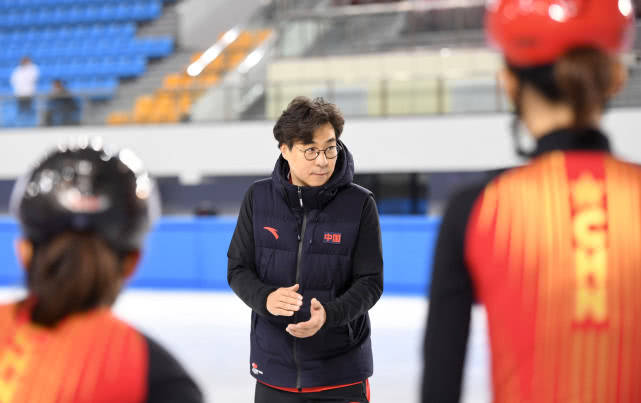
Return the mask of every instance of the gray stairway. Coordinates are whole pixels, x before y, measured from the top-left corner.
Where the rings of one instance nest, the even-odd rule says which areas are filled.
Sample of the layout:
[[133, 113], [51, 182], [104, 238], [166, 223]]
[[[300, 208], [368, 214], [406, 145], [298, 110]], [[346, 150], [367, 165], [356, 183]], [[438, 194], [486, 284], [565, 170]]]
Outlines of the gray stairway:
[[[101, 125], [105, 123], [107, 118], [111, 112], [118, 111], [131, 112], [137, 97], [146, 94], [150, 94], [162, 86], [163, 79], [168, 74], [183, 71], [190, 61], [192, 55], [196, 50], [182, 48], [178, 47], [172, 55], [162, 59], [150, 60], [147, 67], [147, 72], [138, 78], [121, 80], [119, 87], [114, 97], [109, 100], [90, 102], [85, 109], [84, 118], [84, 124]], [[177, 39], [178, 31], [178, 15], [176, 11], [176, 3], [172, 3], [165, 6], [161, 17], [151, 22], [139, 25], [136, 37], [147, 37], [170, 36]]]
[[139, 37], [146, 37], [169, 36], [176, 38], [178, 37], [179, 27], [179, 17], [176, 8], [178, 3], [171, 3], [169, 4], [165, 4], [162, 15], [157, 19], [150, 22], [144, 23], [138, 26], [137, 35]]

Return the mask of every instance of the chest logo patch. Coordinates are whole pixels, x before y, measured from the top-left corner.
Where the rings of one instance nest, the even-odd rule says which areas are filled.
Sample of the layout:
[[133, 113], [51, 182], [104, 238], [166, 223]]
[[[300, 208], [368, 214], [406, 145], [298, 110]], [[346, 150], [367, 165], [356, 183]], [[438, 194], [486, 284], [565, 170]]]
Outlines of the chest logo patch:
[[280, 239], [279, 238], [278, 230], [274, 228], [270, 227], [264, 227], [264, 229], [268, 231], [273, 235], [276, 240]]
[[329, 232], [325, 232], [323, 238], [323, 243], [336, 244], [341, 244], [342, 237], [342, 233]]

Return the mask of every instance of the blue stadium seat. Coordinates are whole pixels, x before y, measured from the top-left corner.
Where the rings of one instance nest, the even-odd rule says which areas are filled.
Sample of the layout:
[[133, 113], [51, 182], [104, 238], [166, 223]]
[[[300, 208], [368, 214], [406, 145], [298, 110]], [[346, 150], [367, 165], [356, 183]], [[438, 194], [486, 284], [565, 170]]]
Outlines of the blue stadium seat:
[[112, 97], [118, 85], [118, 81], [112, 77], [106, 77], [108, 78], [80, 80], [69, 81], [68, 88], [72, 91], [80, 93], [96, 94], [91, 96], [92, 99], [104, 99]]
[[15, 18], [15, 25], [20, 26], [24, 27], [32, 25], [37, 24], [37, 14], [31, 10], [27, 10], [29, 11], [18, 13], [16, 13]]
[[142, 54], [148, 57], [163, 57], [169, 54], [173, 51], [173, 38], [149, 38], [147, 39], [139, 39], [129, 45], [131, 46], [126, 50], [132, 54]]
[[37, 86], [37, 92], [40, 94], [46, 94], [52, 91], [52, 80], [40, 80]]
[[164, 57], [172, 53], [174, 48], [174, 42], [173, 38], [168, 37], [166, 38], [158, 38], [150, 39], [149, 49], [149, 53], [146, 54], [150, 57]]
[[4, 127], [35, 127], [38, 122], [37, 107], [35, 104], [31, 111], [25, 114], [18, 114], [17, 104], [14, 99], [5, 99], [2, 104], [2, 121]]
[[77, 59], [73, 61], [72, 61], [65, 65], [66, 73], [67, 71], [68, 76], [73, 77], [77, 76], [82, 75], [85, 70], [85, 66], [88, 64], [83, 60], [81, 59]]
[[5, 13], [0, 13], [0, 27], [1, 27], [5, 28], [10, 26], [10, 23], [11, 13], [9, 12]]
[[[108, 3], [111, 4], [122, 2], [126, 2], [129, 0], [0, 0], [0, 9], [21, 9], [39, 7], [64, 6], [79, 5], [102, 4]], [[140, 2], [151, 2], [155, 0], [137, 0]], [[169, 0], [172, 1], [176, 0]]]
[[[71, 91], [79, 91], [83, 93], [95, 93], [98, 100], [112, 97], [118, 85], [118, 78], [138, 76], [146, 72], [147, 58], [166, 56], [172, 52], [174, 45], [173, 38], [158, 38], [136, 39], [136, 21], [145, 21], [159, 16], [162, 11], [162, 0], [0, 0], [0, 42], [3, 46], [0, 50], [0, 94], [12, 95], [8, 79], [22, 57], [29, 55], [40, 68], [41, 74], [37, 89], [40, 94], [48, 94], [53, 79], [63, 79]], [[3, 119], [0, 125], [19, 126], [36, 124], [37, 117], [16, 120], [15, 102], [9, 102], [7, 107], [0, 101]]]
[[56, 30], [50, 27], [47, 27], [36, 31], [38, 32], [37, 37], [38, 35], [39, 40], [45, 41], [49, 41], [56, 37]]
[[3, 13], [0, 8], [0, 27], [13, 28], [67, 24], [77, 24], [81, 23], [143, 21], [158, 17], [162, 11], [162, 4], [156, 0], [147, 0], [149, 1], [131, 3], [127, 1], [111, 1], [106, 4], [99, 2], [72, 3], [62, 6], [57, 2], [52, 8], [49, 4], [45, 5], [23, 8], [12, 8]]
[[121, 76], [137, 76], [141, 75], [145, 72], [146, 68], [146, 59], [143, 57], [135, 57], [127, 63], [121, 63], [120, 66]]
[[7, 82], [9, 81], [4, 81], [0, 83], [0, 96], [6, 97], [7, 96], [11, 96], [12, 94], [12, 90], [10, 84]]
[[111, 57], [105, 57], [103, 58], [98, 58], [94, 59], [93, 69], [95, 76], [99, 77], [110, 76], [119, 76], [117, 69], [113, 68], [116, 64], [115, 60]]
[[113, 6], [113, 14], [114, 12], [113, 18], [118, 21], [121, 21], [134, 20], [132, 13], [132, 7], [128, 4], [126, 4], [122, 3], [115, 6]]

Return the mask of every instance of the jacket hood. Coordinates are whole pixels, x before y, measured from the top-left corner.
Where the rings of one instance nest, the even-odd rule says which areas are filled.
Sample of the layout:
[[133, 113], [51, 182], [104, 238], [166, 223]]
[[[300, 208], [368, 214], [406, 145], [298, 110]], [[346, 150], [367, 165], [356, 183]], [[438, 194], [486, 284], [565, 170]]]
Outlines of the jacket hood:
[[336, 143], [342, 148], [339, 153], [334, 171], [328, 182], [321, 186], [314, 187], [298, 186], [291, 184], [289, 180], [290, 167], [288, 163], [281, 154], [276, 162], [275, 167], [272, 173], [272, 180], [275, 188], [285, 199], [292, 208], [300, 209], [299, 187], [304, 209], [319, 209], [323, 207], [333, 199], [341, 188], [349, 185], [353, 182], [354, 172], [354, 163], [352, 155], [344, 144], [340, 140]]

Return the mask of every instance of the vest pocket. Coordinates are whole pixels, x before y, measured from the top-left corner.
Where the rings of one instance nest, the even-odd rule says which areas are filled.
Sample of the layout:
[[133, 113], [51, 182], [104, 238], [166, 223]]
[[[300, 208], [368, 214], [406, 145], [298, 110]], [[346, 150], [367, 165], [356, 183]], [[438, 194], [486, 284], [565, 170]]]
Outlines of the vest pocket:
[[[350, 349], [352, 342], [350, 327], [347, 325], [336, 327], [329, 327], [325, 325], [313, 336], [303, 339], [298, 339], [302, 357], [307, 360], [327, 359], [344, 353]], [[318, 299], [323, 305], [333, 299], [331, 291], [327, 290], [319, 290], [307, 289], [303, 291], [303, 304], [298, 322], [305, 321], [310, 319], [310, 306], [312, 297]]]
[[351, 344], [349, 334], [348, 326], [339, 326], [341, 327], [321, 328], [317, 334], [309, 338], [303, 339], [298, 339], [301, 353], [301, 357], [305, 360], [322, 360], [329, 359], [333, 357], [341, 355], [350, 350]]
[[285, 360], [292, 355], [291, 343], [289, 340], [289, 335], [285, 330], [286, 324], [277, 324], [256, 315], [253, 324], [254, 335], [257, 347], [261, 350], [261, 356], [270, 357], [276, 361]]

